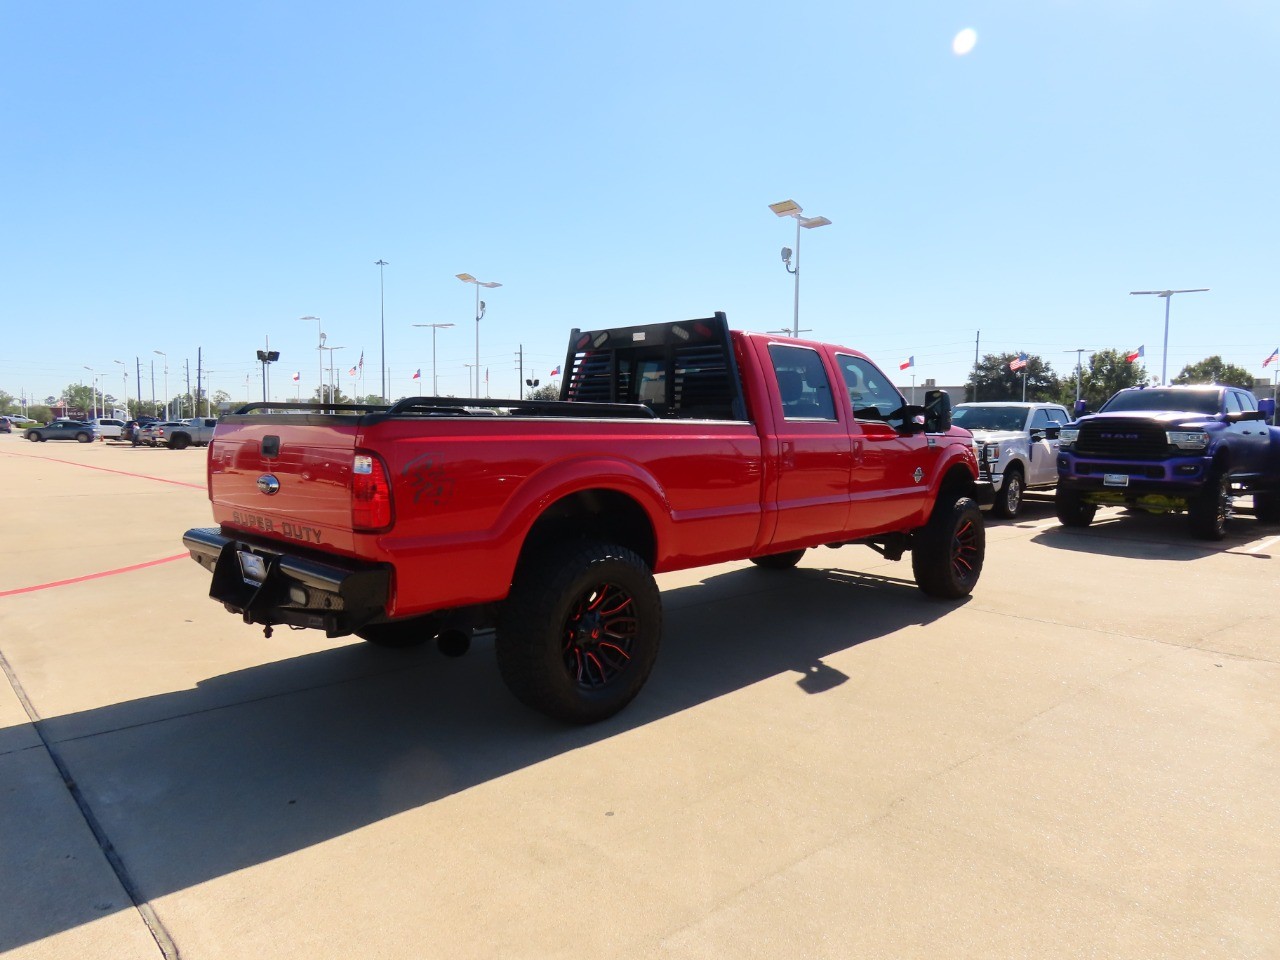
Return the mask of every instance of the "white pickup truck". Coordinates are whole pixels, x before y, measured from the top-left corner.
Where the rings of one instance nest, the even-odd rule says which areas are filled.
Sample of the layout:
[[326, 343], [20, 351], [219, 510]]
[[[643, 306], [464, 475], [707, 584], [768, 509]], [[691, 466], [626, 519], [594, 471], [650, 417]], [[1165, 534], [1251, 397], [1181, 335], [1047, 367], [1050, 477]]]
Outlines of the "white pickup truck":
[[1061, 428], [1074, 419], [1065, 408], [1059, 404], [1025, 402], [993, 402], [960, 403], [953, 410], [953, 423], [972, 432], [977, 445], [979, 461], [985, 475], [994, 484], [996, 495], [991, 511], [1001, 517], [1014, 518], [1020, 510], [1024, 491], [1028, 489], [1054, 489], [1057, 482], [1058, 435]]
[[155, 429], [154, 437], [156, 445], [163, 445], [173, 449], [182, 449], [195, 445], [207, 445], [211, 440], [218, 421], [214, 418], [197, 417], [181, 421], [158, 425]]

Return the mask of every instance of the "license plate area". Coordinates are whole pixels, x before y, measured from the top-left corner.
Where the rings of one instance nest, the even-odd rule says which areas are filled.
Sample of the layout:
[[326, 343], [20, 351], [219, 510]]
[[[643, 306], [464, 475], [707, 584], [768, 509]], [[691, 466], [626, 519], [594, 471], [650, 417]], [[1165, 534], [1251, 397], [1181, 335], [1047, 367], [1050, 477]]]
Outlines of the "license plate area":
[[237, 551], [241, 577], [244, 583], [250, 586], [258, 587], [266, 580], [267, 572], [267, 562], [265, 558], [245, 550]]
[[1107, 473], [1103, 475], [1103, 485], [1109, 487], [1128, 487], [1130, 478], [1129, 474]]

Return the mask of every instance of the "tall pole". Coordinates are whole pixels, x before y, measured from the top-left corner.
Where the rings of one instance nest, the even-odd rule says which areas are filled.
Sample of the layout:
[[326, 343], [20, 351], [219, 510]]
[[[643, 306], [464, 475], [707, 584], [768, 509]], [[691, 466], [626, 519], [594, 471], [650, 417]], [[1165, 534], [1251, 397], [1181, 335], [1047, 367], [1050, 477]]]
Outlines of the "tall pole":
[[307, 322], [316, 321], [318, 328], [318, 344], [317, 348], [319, 364], [319, 369], [317, 399], [320, 403], [324, 403], [324, 354], [323, 352], [325, 340], [321, 322], [319, 317], [308, 315], [299, 319]]
[[481, 303], [479, 293], [479, 286], [477, 285], [475, 290], [476, 300], [475, 327], [475, 390], [473, 394], [474, 397], [479, 397], [479, 344], [481, 313]]
[[167, 359], [167, 355], [164, 351], [154, 350], [154, 354], [161, 355], [164, 359], [164, 379], [165, 409], [165, 414], [164, 418], [166, 421], [170, 420], [170, 403], [167, 377], [168, 373]]
[[1076, 380], [1076, 392], [1075, 399], [1078, 404], [1081, 397], [1082, 367], [1082, 354], [1085, 348], [1075, 348], [1077, 349], [1064, 351], [1069, 353], [1073, 352], [1077, 353]]
[[128, 380], [127, 365], [124, 361], [116, 360], [112, 361], [122, 366], [122, 379], [124, 395], [124, 407], [125, 415], [124, 419], [129, 419], [129, 403], [127, 378]]
[[383, 268], [389, 263], [380, 258], [375, 264], [379, 266], [380, 270], [381, 337], [381, 354], [380, 369], [382, 377], [380, 400], [387, 402], [386, 366], [385, 351], [385, 297], [383, 281]]
[[1170, 301], [1174, 294], [1197, 292], [1208, 292], [1209, 288], [1193, 288], [1195, 289], [1171, 290], [1130, 291], [1130, 295], [1153, 295], [1166, 299], [1161, 376], [1161, 386], [1167, 385], [1167, 355], [1169, 324]]
[[796, 217], [796, 242], [795, 259], [794, 282], [793, 327], [792, 336], [798, 339], [799, 331], [799, 318], [800, 272], [800, 255], [801, 227], [800, 218]]

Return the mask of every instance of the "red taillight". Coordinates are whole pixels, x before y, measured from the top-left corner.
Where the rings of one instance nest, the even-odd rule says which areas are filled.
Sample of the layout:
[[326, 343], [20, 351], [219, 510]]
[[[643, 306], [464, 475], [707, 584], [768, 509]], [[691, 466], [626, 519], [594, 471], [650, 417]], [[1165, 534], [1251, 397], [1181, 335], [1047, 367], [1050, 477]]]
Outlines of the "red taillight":
[[366, 454], [356, 454], [353, 459], [352, 482], [352, 528], [359, 531], [376, 531], [388, 528], [392, 522], [392, 510], [391, 491], [384, 465], [379, 457]]

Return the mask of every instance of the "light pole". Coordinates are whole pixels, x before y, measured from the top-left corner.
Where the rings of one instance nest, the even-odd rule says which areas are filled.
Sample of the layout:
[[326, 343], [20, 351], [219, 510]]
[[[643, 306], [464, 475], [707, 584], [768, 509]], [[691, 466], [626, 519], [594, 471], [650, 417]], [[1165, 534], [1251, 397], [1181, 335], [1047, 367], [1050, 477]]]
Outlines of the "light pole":
[[345, 349], [345, 346], [341, 346], [331, 347], [322, 345], [320, 349], [329, 352], [329, 369], [330, 373], [329, 396], [329, 404], [336, 403], [336, 393], [337, 393], [334, 375], [334, 369], [333, 352], [341, 349]]
[[436, 331], [439, 329], [451, 328], [456, 325], [453, 323], [434, 323], [430, 324], [413, 324], [414, 327], [427, 328], [432, 328], [432, 396], [439, 396], [437, 380], [436, 351]]
[[94, 369], [88, 366], [82, 367], [92, 373], [91, 392], [92, 418], [98, 418], [97, 384], [98, 374]]
[[167, 422], [170, 418], [170, 405], [167, 378], [168, 371], [167, 362], [167, 355], [164, 351], [154, 350], [153, 352], [164, 357], [164, 381], [165, 403], [165, 419]]
[[1082, 362], [1081, 357], [1086, 348], [1076, 348], [1064, 351], [1064, 352], [1077, 354], [1076, 383], [1076, 402], [1078, 403], [1081, 397]]
[[316, 321], [318, 328], [318, 354], [319, 362], [318, 399], [320, 403], [324, 403], [324, 356], [323, 351], [325, 340], [325, 336], [323, 332], [319, 317], [308, 315], [299, 319], [307, 322]]
[[1172, 295], [1176, 294], [1196, 292], [1208, 292], [1209, 288], [1196, 288], [1195, 289], [1152, 291], [1131, 291], [1129, 295], [1152, 295], [1166, 299], [1163, 348], [1162, 357], [1161, 380], [1161, 386], [1167, 385], [1167, 353], [1169, 322], [1169, 308]]
[[383, 268], [389, 263], [381, 258], [374, 263], [380, 267], [380, 291], [381, 323], [380, 327], [381, 337], [381, 361], [380, 365], [381, 377], [381, 393], [380, 398], [383, 403], [387, 401], [386, 367], [385, 356], [385, 297], [383, 281]]
[[122, 382], [123, 386], [125, 419], [129, 420], [129, 403], [127, 382], [128, 378], [127, 364], [119, 360], [113, 360], [114, 363], [119, 364], [122, 368]]
[[502, 287], [502, 283], [481, 281], [468, 273], [461, 273], [456, 275], [459, 280], [476, 285], [476, 293], [475, 320], [476, 324], [475, 345], [475, 391], [474, 396], [479, 397], [479, 334], [480, 322], [485, 312], [485, 303], [480, 300], [479, 287], [492, 288]]
[[793, 200], [787, 200], [768, 205], [778, 217], [793, 217], [796, 221], [796, 247], [794, 252], [795, 266], [792, 268], [792, 251], [786, 247], [782, 247], [781, 256], [788, 272], [795, 276], [794, 289], [793, 336], [798, 338], [799, 330], [800, 246], [801, 228], [811, 229], [831, 224], [827, 217], [805, 217], [801, 207]]

